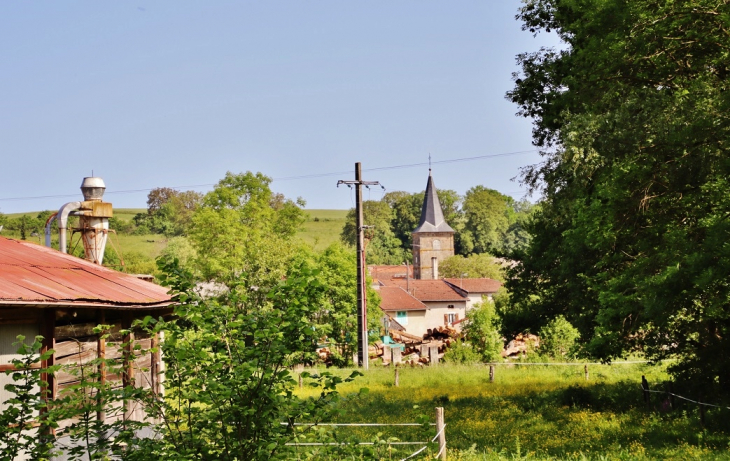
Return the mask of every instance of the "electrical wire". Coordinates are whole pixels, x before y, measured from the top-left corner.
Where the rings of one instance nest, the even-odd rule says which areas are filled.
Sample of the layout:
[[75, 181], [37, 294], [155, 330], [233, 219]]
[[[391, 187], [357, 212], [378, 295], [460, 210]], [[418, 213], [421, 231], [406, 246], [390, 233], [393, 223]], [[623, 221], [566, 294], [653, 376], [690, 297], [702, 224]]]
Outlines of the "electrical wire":
[[[473, 161], [502, 157], [507, 157], [538, 152], [536, 149], [494, 154], [488, 154], [476, 156], [436, 161], [432, 161], [431, 164], [446, 164]], [[272, 178], [272, 182], [311, 179], [345, 175], [351, 173], [351, 171], [341, 171], [339, 172], [321, 173], [284, 177]], [[20, 201], [59, 198], [64, 198], [77, 197], [79, 194], [59, 194], [55, 195], [34, 196], [14, 197], [0, 197], [0, 201]], [[370, 168], [364, 168], [363, 171], [381, 171], [429, 166], [429, 162], [416, 163]], [[117, 194], [130, 194], [144, 192], [149, 192], [157, 188], [152, 188], [106, 191], [106, 194], [116, 195]], [[204, 187], [212, 187], [218, 183], [201, 184], [174, 186], [169, 188], [177, 190], [187, 190]]]

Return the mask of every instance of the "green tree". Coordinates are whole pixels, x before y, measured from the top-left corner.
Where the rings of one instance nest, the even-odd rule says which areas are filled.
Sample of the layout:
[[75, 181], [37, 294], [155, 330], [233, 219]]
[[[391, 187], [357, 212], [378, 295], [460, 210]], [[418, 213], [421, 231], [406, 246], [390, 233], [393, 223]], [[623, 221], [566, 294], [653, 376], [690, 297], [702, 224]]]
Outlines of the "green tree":
[[[356, 251], [335, 242], [320, 253], [315, 253], [306, 248], [301, 248], [291, 265], [298, 267], [307, 267], [316, 272], [315, 278], [323, 286], [322, 297], [316, 302], [320, 307], [315, 315], [316, 329], [320, 341], [334, 342], [335, 347], [331, 348], [336, 357], [336, 365], [341, 366], [351, 364], [353, 354], [357, 349], [357, 260]], [[367, 308], [368, 330], [380, 332], [382, 313], [380, 309], [380, 296], [367, 282]]]
[[176, 319], [146, 322], [157, 331], [165, 331], [165, 341], [161, 344], [167, 367], [165, 385], [170, 398], [148, 401], [150, 415], [164, 422], [158, 427], [162, 437], [141, 444], [138, 459], [264, 460], [275, 459], [291, 459], [294, 454], [286, 444], [302, 433], [294, 424], [303, 420], [317, 422], [331, 414], [338, 396], [335, 386], [344, 379], [325, 373], [314, 375], [303, 374], [322, 392], [316, 397], [301, 398], [293, 393], [297, 383], [288, 368], [300, 361], [303, 354], [314, 352], [318, 337], [313, 320], [325, 288], [317, 279], [317, 274], [306, 267], [291, 266], [285, 277], [268, 290], [265, 297], [254, 296], [259, 287], [252, 286], [244, 274], [233, 283], [230, 291], [216, 298], [202, 298], [194, 288], [195, 284], [190, 275], [172, 263], [164, 265], [163, 283], [170, 288], [179, 303], [175, 309]]
[[463, 328], [465, 333], [466, 338], [484, 362], [489, 362], [499, 359], [504, 346], [500, 331], [501, 328], [500, 321], [495, 309], [494, 303], [488, 300], [484, 301], [475, 305], [472, 309], [467, 312], [465, 324]]
[[490, 278], [504, 282], [504, 271], [500, 263], [492, 256], [486, 253], [481, 254], [474, 254], [467, 257], [456, 255], [449, 257], [440, 264], [439, 271], [442, 276], [448, 278], [457, 278], [461, 277], [470, 278]]
[[633, 350], [642, 350], [652, 359], [676, 358], [670, 371], [725, 392], [730, 388], [730, 371], [723, 359], [730, 351], [730, 250], [725, 243], [730, 232], [730, 200], [726, 192], [730, 175], [728, 144], [730, 137], [730, 67], [728, 62], [730, 5], [725, 1], [704, 0], [657, 2], [527, 0], [518, 16], [530, 32], [554, 31], [564, 42], [563, 50], [544, 49], [517, 57], [522, 68], [508, 97], [520, 106], [520, 114], [534, 118], [534, 143], [543, 148], [544, 162], [526, 171], [525, 181], [545, 196], [539, 210], [526, 225], [533, 238], [509, 285], [513, 296], [531, 307], [533, 329], [561, 314], [579, 330], [587, 351], [596, 357], [610, 360]]
[[[402, 246], [402, 242], [395, 236], [391, 227], [391, 220], [393, 216], [393, 212], [387, 203], [383, 201], [363, 201], [363, 214], [364, 226], [373, 226], [365, 230], [367, 264], [399, 264], [406, 260], [406, 254]], [[355, 209], [353, 208], [347, 214], [346, 221], [341, 234], [341, 239], [345, 244], [355, 247], [357, 242], [356, 219]]]
[[288, 263], [294, 255], [299, 244], [293, 237], [304, 222], [303, 200], [296, 202], [284, 199], [270, 190], [269, 185], [271, 179], [260, 173], [233, 174], [229, 172], [204, 199], [203, 205], [194, 212], [189, 238], [197, 254], [196, 266], [202, 277], [208, 280], [216, 279], [224, 283], [236, 279], [244, 272], [251, 284], [262, 288], [275, 285], [285, 274]]
[[551, 320], [539, 330], [538, 335], [540, 339], [540, 353], [547, 355], [553, 358], [560, 358], [573, 353], [576, 341], [580, 335], [577, 329], [570, 324], [561, 314], [555, 318]]
[[465, 196], [463, 206], [465, 223], [461, 238], [463, 249], [467, 254], [472, 252], [479, 253], [493, 253], [502, 251], [509, 224], [508, 211], [508, 198], [497, 191], [480, 186], [476, 186], [467, 191]]

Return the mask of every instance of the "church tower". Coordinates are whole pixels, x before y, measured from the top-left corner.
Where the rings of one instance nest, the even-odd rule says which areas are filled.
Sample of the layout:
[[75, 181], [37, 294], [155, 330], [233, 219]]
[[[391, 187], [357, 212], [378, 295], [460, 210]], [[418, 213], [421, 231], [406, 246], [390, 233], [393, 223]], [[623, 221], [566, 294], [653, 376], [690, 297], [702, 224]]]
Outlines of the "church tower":
[[423, 203], [419, 225], [412, 233], [414, 279], [438, 279], [438, 266], [440, 262], [449, 257], [454, 255], [454, 230], [445, 222], [443, 212], [431, 174], [430, 168], [429, 175]]

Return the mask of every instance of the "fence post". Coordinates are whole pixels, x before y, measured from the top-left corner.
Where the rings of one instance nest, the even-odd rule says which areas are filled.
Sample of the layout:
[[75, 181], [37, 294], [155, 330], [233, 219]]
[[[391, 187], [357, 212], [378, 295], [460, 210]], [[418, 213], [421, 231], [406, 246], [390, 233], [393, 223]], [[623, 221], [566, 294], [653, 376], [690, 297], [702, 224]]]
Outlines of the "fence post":
[[642, 384], [641, 384], [643, 391], [643, 395], [644, 401], [648, 409], [649, 407], [650, 409], [650, 402], [649, 385], [644, 375], [642, 375]]
[[303, 380], [301, 372], [300, 374], [299, 372], [298, 381], [299, 388], [302, 388], [303, 386]]
[[399, 387], [399, 368], [396, 367], [395, 370], [395, 374], [394, 385], [395, 387]]
[[673, 384], [670, 380], [669, 385], [669, 390], [670, 396], [669, 394], [670, 406], [671, 410], [675, 410], [675, 404], [674, 393]]
[[587, 382], [589, 379], [589, 375], [588, 366], [587, 363], [584, 367], [585, 379]]
[[436, 430], [439, 435], [438, 440], [439, 446], [440, 460], [447, 460], [446, 445], [445, 429], [444, 416], [444, 411], [443, 407], [436, 407]]
[[489, 368], [489, 373], [490, 383], [493, 383], [494, 381], [495, 369], [494, 365], [490, 365]]

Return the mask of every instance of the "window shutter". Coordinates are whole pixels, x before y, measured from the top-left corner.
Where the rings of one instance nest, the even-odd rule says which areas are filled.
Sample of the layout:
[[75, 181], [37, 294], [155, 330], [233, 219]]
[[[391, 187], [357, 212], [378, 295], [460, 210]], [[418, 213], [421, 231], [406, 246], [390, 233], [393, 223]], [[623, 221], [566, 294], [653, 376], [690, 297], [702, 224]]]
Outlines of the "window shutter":
[[444, 325], [447, 325], [448, 323], [448, 314], [444, 314]]
[[457, 312], [455, 315], [455, 322], [459, 320], [459, 315]]

